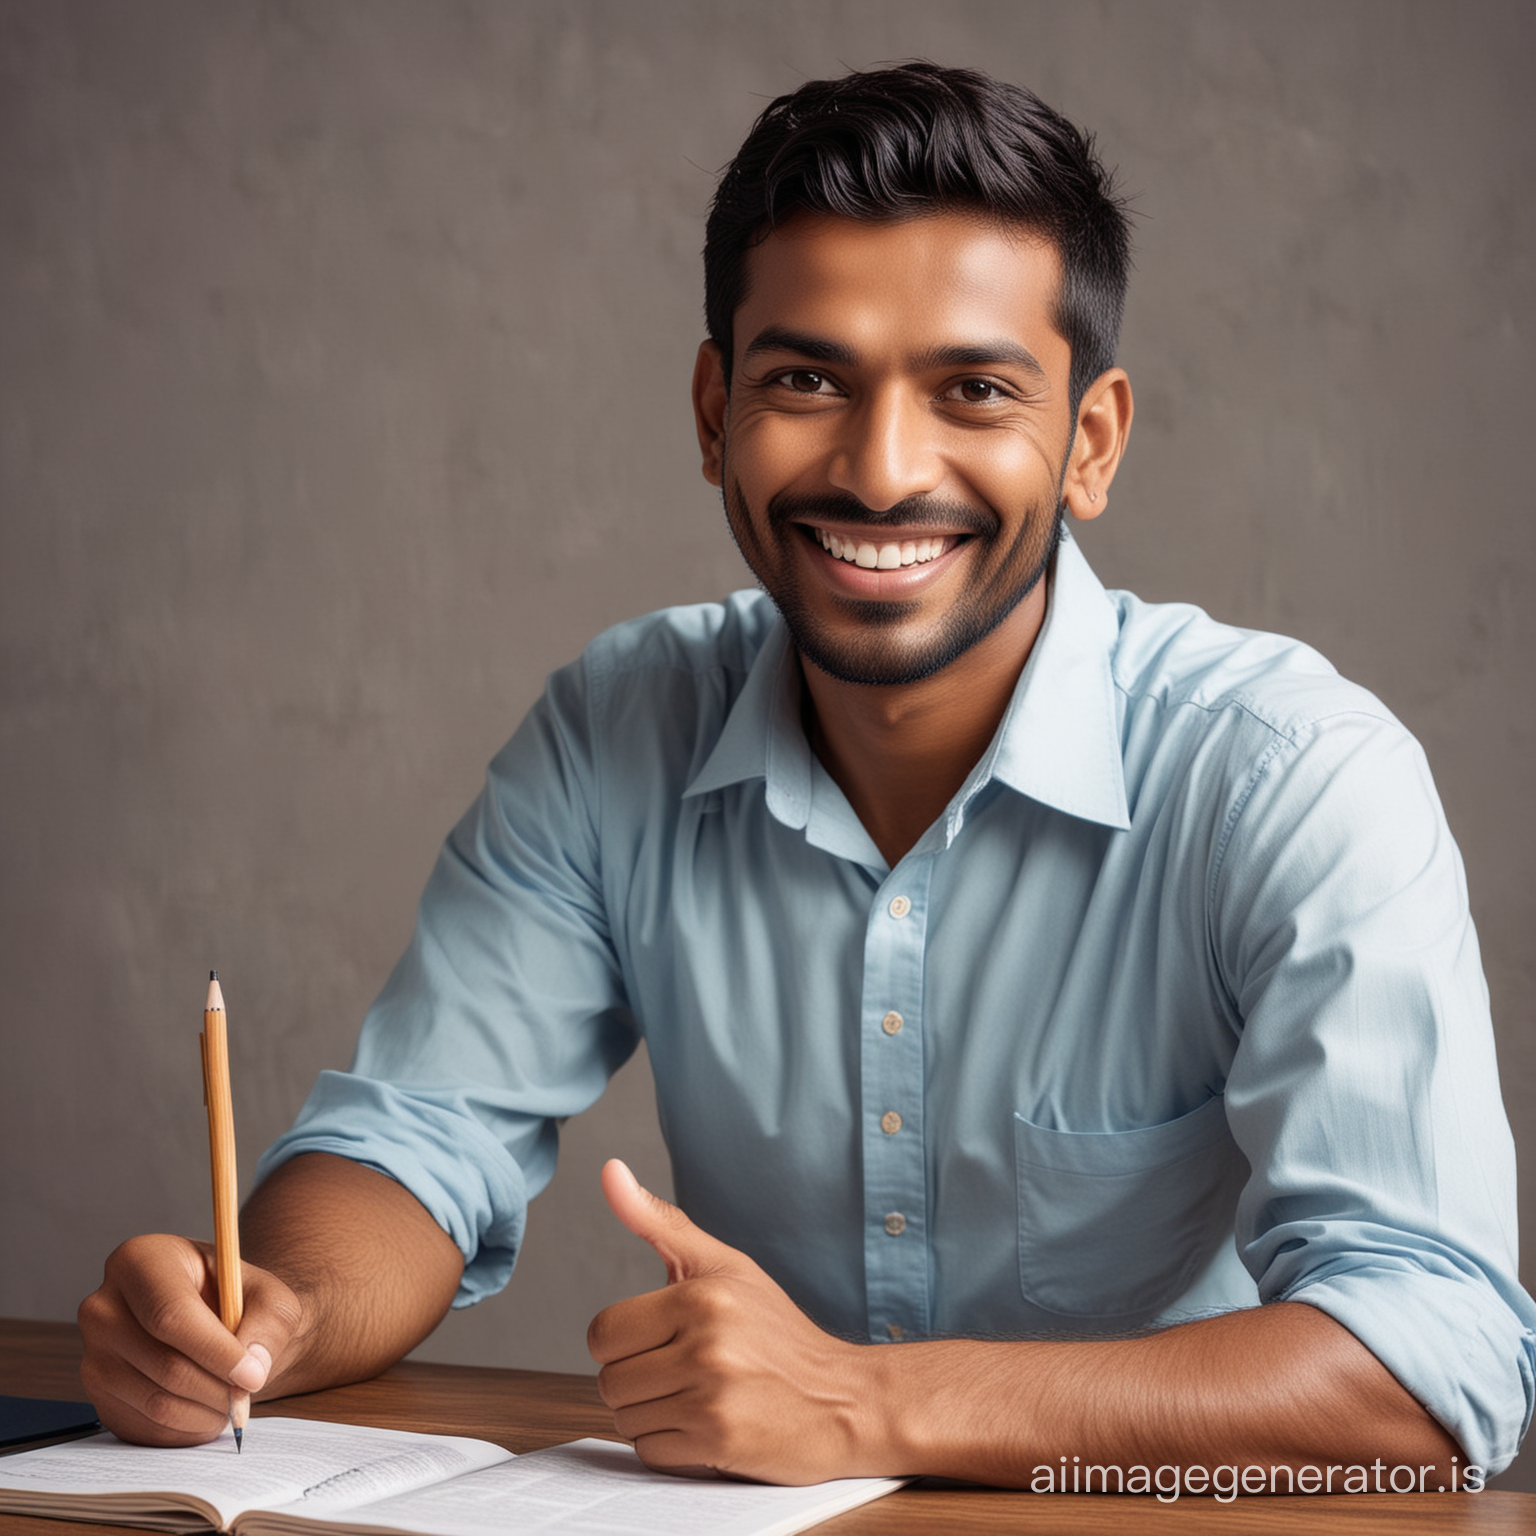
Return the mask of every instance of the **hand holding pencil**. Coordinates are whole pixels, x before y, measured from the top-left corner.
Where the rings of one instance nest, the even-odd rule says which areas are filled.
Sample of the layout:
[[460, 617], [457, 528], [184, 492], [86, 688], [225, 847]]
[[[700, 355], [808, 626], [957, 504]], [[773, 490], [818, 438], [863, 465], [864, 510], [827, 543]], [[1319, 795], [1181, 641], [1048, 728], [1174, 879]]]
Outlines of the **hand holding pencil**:
[[127, 1442], [186, 1447], [212, 1441], [232, 1424], [242, 1444], [251, 1393], [266, 1386], [275, 1373], [290, 1366], [304, 1309], [285, 1279], [267, 1268], [242, 1263], [238, 1239], [238, 1195], [225, 1012], [217, 976], [210, 977], [201, 1043], [203, 1083], [209, 1119], [216, 1239], [214, 1245], [166, 1233], [145, 1234], [127, 1239], [107, 1258], [101, 1285], [80, 1304], [79, 1320], [84, 1348], [80, 1379], [104, 1426]]

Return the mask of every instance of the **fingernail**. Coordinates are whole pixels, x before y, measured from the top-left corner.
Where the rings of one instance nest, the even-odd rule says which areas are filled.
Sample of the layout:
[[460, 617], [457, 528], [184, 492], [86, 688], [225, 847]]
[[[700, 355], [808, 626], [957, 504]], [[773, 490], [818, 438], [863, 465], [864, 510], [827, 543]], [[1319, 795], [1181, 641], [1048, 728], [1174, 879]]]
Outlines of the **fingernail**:
[[247, 1353], [229, 1374], [230, 1383], [247, 1391], [257, 1391], [264, 1385], [271, 1368], [271, 1357], [266, 1348], [258, 1343], [247, 1347]]

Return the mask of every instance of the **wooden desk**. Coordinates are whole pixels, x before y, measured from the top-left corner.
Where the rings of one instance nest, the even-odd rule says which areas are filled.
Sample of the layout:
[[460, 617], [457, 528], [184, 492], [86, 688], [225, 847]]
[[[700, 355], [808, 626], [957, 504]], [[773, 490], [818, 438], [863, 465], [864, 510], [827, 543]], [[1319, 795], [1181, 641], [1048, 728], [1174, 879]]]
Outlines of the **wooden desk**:
[[[1228, 1503], [1186, 1496], [1168, 1505], [1150, 1497], [1045, 1495], [918, 1484], [816, 1527], [824, 1536], [943, 1536], [947, 1533], [1025, 1533], [1029, 1536], [1102, 1536], [1106, 1533], [1274, 1533], [1393, 1532], [1536, 1533], [1536, 1494], [1300, 1496], [1238, 1499]], [[616, 1436], [590, 1376], [403, 1363], [373, 1381], [256, 1407], [250, 1444], [259, 1447], [259, 1414], [270, 1413], [475, 1436], [520, 1452], [586, 1435]], [[72, 1324], [0, 1321], [0, 1393], [78, 1399], [79, 1337]], [[2, 1536], [97, 1536], [128, 1528], [0, 1515]]]

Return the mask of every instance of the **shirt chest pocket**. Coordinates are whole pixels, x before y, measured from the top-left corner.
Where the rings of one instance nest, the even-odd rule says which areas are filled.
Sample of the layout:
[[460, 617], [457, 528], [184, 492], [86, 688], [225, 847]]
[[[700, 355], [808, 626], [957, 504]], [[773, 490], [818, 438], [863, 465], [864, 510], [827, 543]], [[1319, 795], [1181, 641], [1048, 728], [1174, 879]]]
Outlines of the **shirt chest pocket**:
[[1046, 1129], [1014, 1114], [1021, 1289], [1027, 1301], [1044, 1310], [1070, 1317], [1148, 1319], [1178, 1299], [1232, 1233], [1232, 1213], [1248, 1169], [1227, 1128], [1223, 1098], [1218, 1096], [1174, 1121], [1124, 1132], [1086, 1133]]

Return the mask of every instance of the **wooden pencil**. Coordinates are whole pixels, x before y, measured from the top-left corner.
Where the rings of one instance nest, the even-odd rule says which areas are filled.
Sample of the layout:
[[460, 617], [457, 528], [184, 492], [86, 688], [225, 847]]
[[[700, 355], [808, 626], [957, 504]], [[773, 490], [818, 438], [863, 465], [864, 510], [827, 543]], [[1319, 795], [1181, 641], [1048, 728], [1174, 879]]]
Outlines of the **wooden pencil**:
[[[238, 1185], [225, 1007], [217, 973], [211, 971], [201, 1037], [205, 1102], [208, 1112], [215, 1238], [215, 1264], [221, 1322], [232, 1334], [238, 1329], [244, 1311], [238, 1233]], [[243, 1450], [243, 1432], [248, 1419], [250, 1398], [245, 1391], [232, 1391], [230, 1416], [237, 1451]]]

